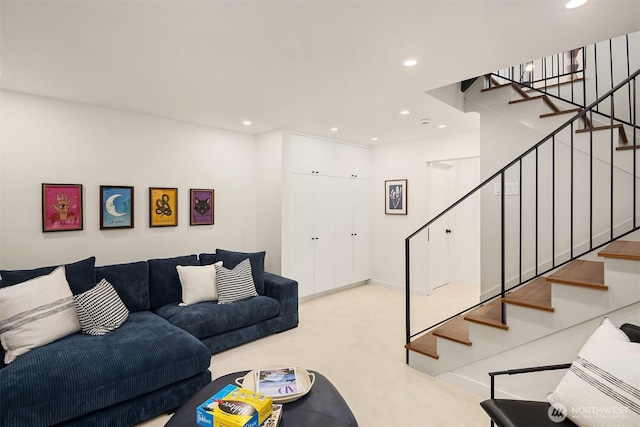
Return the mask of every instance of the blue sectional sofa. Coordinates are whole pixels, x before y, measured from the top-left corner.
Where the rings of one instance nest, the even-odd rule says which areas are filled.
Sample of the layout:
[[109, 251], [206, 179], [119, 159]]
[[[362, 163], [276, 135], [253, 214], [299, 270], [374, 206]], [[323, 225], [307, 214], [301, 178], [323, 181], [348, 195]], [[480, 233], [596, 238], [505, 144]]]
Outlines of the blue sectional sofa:
[[[94, 257], [65, 266], [66, 279], [74, 295], [87, 291], [103, 278], [110, 282], [129, 312], [128, 318], [120, 327], [102, 336], [75, 333], [31, 350], [6, 365], [0, 361], [0, 426], [38, 426], [57, 425], [124, 426], [136, 424], [179, 407], [211, 380], [209, 369], [212, 354], [298, 325], [298, 287], [295, 281], [264, 271], [264, 253], [245, 253], [217, 250], [211, 254], [192, 255], [96, 267]], [[258, 296], [228, 304], [218, 304], [213, 301], [181, 306], [181, 285], [176, 266], [208, 265], [220, 261], [229, 270], [246, 258], [250, 258], [252, 274]], [[51, 273], [57, 266], [26, 270], [0, 270], [0, 287], [17, 286], [28, 280]], [[4, 361], [4, 350], [0, 349], [0, 359]]]

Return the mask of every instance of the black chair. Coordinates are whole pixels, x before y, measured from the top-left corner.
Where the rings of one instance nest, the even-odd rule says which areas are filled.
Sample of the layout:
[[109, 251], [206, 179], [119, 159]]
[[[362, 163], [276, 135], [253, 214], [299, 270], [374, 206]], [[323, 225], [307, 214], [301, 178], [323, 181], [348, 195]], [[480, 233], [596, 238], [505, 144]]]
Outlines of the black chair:
[[[543, 366], [492, 372], [489, 373], [491, 382], [491, 398], [480, 403], [482, 407], [492, 420], [491, 425], [496, 425], [500, 427], [539, 427], [576, 426], [573, 422], [566, 418], [560, 422], [555, 421], [549, 416], [551, 405], [545, 401], [533, 401], [495, 398], [495, 377], [502, 375], [512, 375], [563, 369], [568, 369], [572, 363]], [[632, 324], [626, 323], [619, 328], [628, 336], [631, 342], [640, 343], [640, 327]]]

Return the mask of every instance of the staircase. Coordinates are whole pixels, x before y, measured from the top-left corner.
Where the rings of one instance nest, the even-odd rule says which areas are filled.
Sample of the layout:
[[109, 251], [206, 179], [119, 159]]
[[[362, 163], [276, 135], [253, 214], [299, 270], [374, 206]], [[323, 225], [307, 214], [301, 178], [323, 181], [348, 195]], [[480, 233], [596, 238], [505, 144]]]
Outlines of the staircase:
[[[505, 88], [510, 88], [521, 97], [520, 99], [510, 100], [508, 105], [512, 105], [536, 101], [541, 101], [552, 110], [551, 112], [540, 114], [539, 118], [543, 119], [545, 118], [564, 117], [584, 111], [583, 107], [575, 107], [571, 105], [562, 107], [557, 104], [562, 104], [561, 100], [554, 101], [551, 97], [545, 94], [541, 94], [533, 89], [527, 89], [514, 82], [501, 83], [497, 78], [491, 75], [488, 75], [484, 77], [490, 81], [490, 86], [481, 92], [487, 92]], [[607, 131], [617, 131], [620, 143], [615, 150], [631, 150], [640, 148], [640, 144], [637, 139], [631, 145], [627, 132], [623, 123], [607, 124], [595, 126], [589, 116], [585, 115], [582, 118], [583, 128], [575, 130], [576, 134], [580, 134]], [[578, 83], [583, 79], [574, 79], [558, 84], [566, 86]]]
[[[640, 302], [640, 241], [616, 240], [597, 253], [605, 261], [595, 261], [580, 259], [572, 261], [548, 275], [539, 277], [497, 299], [456, 317], [407, 344], [406, 348], [436, 361], [440, 359], [438, 346], [453, 350], [456, 355], [454, 363], [431, 363], [427, 360], [420, 363], [421, 369], [435, 376], [459, 366], [461, 361], [470, 363], [479, 356], [486, 357], [504, 349], [487, 341], [490, 336], [496, 337], [499, 343], [522, 344], [590, 319], [603, 316], [617, 310]], [[567, 319], [565, 313], [572, 313], [576, 306], [590, 301], [595, 303], [579, 310], [578, 314]], [[503, 302], [508, 313], [507, 322], [500, 321]], [[499, 332], [488, 333], [481, 328], [492, 328]], [[535, 325], [528, 322], [533, 318], [537, 319]], [[454, 347], [449, 343], [456, 343], [460, 347]], [[527, 313], [532, 309], [539, 313]], [[624, 275], [631, 275], [620, 280]], [[640, 321], [640, 310], [637, 315]]]
[[[638, 70], [590, 105], [581, 106], [494, 74], [479, 78], [471, 87], [475, 102], [505, 118], [531, 129], [526, 138], [532, 139], [525, 152], [407, 238], [405, 246], [407, 261], [407, 363], [412, 367], [483, 394], [489, 381], [487, 371], [505, 369], [505, 357], [515, 367], [527, 366], [525, 358], [534, 356], [530, 365], [564, 363], [572, 359], [590, 332], [605, 315], [617, 322], [640, 323], [640, 139], [637, 123], [636, 97]], [[495, 258], [500, 270], [495, 279], [500, 285], [484, 293], [483, 302], [424, 330], [411, 334], [410, 313], [411, 240], [474, 195], [483, 197], [482, 215], [498, 214], [499, 236], [487, 236], [491, 242], [486, 246], [483, 233], [483, 256]], [[629, 118], [618, 119], [615, 113], [616, 102], [627, 87], [629, 95]], [[548, 385], [537, 389], [504, 393], [521, 398], [541, 399], [549, 389]], [[518, 182], [521, 193], [510, 200], [504, 195], [508, 181]], [[584, 77], [575, 77], [544, 87], [584, 85]], [[498, 197], [490, 199], [492, 189]], [[497, 204], [486, 210], [484, 205]]]

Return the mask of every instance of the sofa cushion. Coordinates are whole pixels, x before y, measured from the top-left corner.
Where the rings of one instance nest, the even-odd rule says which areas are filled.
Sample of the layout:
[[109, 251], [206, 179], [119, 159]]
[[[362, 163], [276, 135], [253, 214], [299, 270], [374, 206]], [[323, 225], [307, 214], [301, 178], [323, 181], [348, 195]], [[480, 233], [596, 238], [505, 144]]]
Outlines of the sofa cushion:
[[241, 262], [248, 258], [250, 259], [252, 274], [257, 293], [260, 295], [265, 295], [264, 284], [265, 258], [266, 252], [247, 253], [230, 251], [222, 249], [216, 249], [216, 254], [199, 254], [201, 265], [210, 264], [219, 261], [223, 261], [223, 266], [229, 269], [233, 269]]
[[176, 267], [179, 265], [200, 265], [196, 255], [190, 255], [171, 258], [157, 259], [152, 259], [147, 261], [149, 265], [149, 281], [150, 303], [150, 308], [154, 309], [170, 303], [181, 301], [181, 285]]
[[71, 335], [27, 353], [0, 371], [0, 390], [11, 390], [11, 393], [0, 393], [0, 425], [51, 425], [129, 400], [206, 371], [210, 363], [210, 350], [196, 338], [151, 312], [131, 313], [127, 321], [118, 329], [104, 336], [93, 336], [79, 333]]
[[553, 393], [548, 396], [549, 402], [560, 411], [564, 411], [569, 419], [579, 426], [621, 426], [640, 425], [640, 345], [630, 341], [628, 336], [606, 317], [601, 324], [586, 342]]
[[218, 304], [214, 302], [204, 302], [183, 307], [175, 303], [164, 306], [154, 310], [158, 315], [166, 319], [171, 323], [185, 330], [200, 339], [246, 327], [277, 316], [279, 312], [279, 305], [277, 301], [264, 295], [230, 304]]
[[96, 267], [96, 279], [99, 280], [105, 279], [110, 282], [130, 312], [145, 311], [149, 310], [150, 306], [149, 287], [149, 267], [146, 261], [137, 262]]
[[94, 335], [104, 335], [120, 327], [126, 320], [129, 313], [126, 307], [111, 284], [103, 278], [95, 287], [81, 294], [74, 295], [74, 299], [81, 329], [83, 333]]
[[0, 289], [0, 340], [5, 351], [4, 363], [9, 364], [18, 357], [34, 349], [80, 330], [72, 293], [66, 280], [64, 267], [58, 267], [50, 274], [38, 277], [16, 285]]
[[200, 265], [211, 265], [217, 262], [221, 261], [216, 253], [202, 253], [198, 255]]
[[246, 259], [231, 270], [224, 267], [222, 265], [214, 264], [216, 270], [218, 291], [219, 296], [218, 303], [223, 304], [227, 304], [258, 296], [256, 291], [251, 272], [251, 265], [249, 259]]
[[[92, 288], [96, 284], [95, 265], [95, 257], [91, 257], [77, 262], [64, 265], [65, 269], [66, 278], [73, 294], [77, 294]], [[16, 284], [41, 276], [46, 275], [54, 271], [59, 266], [51, 266], [34, 269], [26, 270], [0, 270], [0, 287], [10, 286]]]
[[[206, 301], [216, 301], [218, 298], [218, 292], [216, 276], [216, 270], [215, 265], [209, 265], [187, 266], [177, 265], [177, 269], [181, 285], [182, 293], [182, 305], [188, 305]], [[222, 261], [216, 264], [222, 265]]]

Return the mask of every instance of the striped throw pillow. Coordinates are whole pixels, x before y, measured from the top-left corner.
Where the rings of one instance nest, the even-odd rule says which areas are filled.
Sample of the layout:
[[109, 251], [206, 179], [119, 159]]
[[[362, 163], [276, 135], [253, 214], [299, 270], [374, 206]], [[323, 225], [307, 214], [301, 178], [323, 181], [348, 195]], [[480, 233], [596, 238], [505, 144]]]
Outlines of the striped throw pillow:
[[216, 271], [216, 277], [218, 289], [218, 304], [227, 304], [257, 296], [258, 296], [253, 279], [250, 261], [248, 258], [241, 262], [231, 271], [223, 266], [215, 265]]
[[79, 322], [83, 333], [91, 335], [103, 335], [116, 329], [125, 322], [129, 313], [126, 307], [113, 287], [107, 280], [102, 279], [95, 287], [83, 293], [74, 296]]
[[17, 357], [37, 347], [42, 346], [79, 331], [80, 327], [74, 306], [72, 293], [65, 276], [65, 266], [60, 266], [49, 274], [42, 276], [17, 284], [0, 289], [0, 339], [2, 346], [6, 351], [4, 360], [7, 365]]
[[640, 344], [633, 342], [608, 318], [604, 318], [601, 324], [587, 341], [554, 392], [548, 396], [548, 401], [552, 404], [556, 414], [562, 414], [581, 427], [640, 426]]

